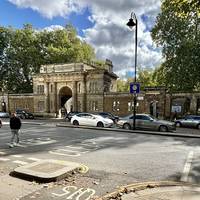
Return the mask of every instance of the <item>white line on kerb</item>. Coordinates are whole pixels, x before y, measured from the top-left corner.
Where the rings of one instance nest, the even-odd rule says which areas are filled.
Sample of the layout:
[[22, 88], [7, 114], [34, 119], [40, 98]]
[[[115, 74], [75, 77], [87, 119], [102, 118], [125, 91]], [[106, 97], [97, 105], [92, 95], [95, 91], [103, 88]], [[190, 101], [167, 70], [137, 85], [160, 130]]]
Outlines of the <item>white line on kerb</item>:
[[183, 171], [181, 178], [181, 181], [186, 182], [188, 181], [188, 178], [192, 162], [194, 153], [193, 151], [190, 151], [187, 158]]

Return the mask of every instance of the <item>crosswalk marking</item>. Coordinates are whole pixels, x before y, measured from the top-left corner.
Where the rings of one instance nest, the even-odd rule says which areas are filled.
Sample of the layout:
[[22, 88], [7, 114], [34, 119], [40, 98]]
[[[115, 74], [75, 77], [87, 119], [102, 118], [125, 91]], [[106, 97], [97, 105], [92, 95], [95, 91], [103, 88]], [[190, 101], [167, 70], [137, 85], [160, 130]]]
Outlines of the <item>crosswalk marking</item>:
[[9, 161], [11, 159], [4, 158], [0, 158], [0, 161]]
[[20, 158], [24, 156], [21, 155], [12, 155], [12, 157]]
[[18, 160], [14, 160], [16, 161], [13, 161], [13, 163], [20, 164], [21, 165], [25, 165], [29, 163], [27, 162], [22, 161]]
[[42, 159], [35, 158], [29, 157], [31, 158], [27, 158], [28, 160], [35, 161], [40, 161]]
[[6, 153], [5, 152], [1, 152], [0, 150], [0, 155], [5, 155]]

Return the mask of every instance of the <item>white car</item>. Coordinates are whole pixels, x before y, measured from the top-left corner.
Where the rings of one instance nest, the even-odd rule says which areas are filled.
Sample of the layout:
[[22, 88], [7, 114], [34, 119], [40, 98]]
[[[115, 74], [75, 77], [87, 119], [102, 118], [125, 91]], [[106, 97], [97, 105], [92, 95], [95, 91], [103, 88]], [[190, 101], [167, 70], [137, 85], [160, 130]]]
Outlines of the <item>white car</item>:
[[71, 120], [71, 124], [76, 125], [84, 125], [88, 126], [105, 127], [109, 127], [113, 126], [113, 120], [106, 118], [104, 118], [101, 116], [88, 113], [80, 113], [78, 114], [77, 114], [73, 116], [72, 116]]

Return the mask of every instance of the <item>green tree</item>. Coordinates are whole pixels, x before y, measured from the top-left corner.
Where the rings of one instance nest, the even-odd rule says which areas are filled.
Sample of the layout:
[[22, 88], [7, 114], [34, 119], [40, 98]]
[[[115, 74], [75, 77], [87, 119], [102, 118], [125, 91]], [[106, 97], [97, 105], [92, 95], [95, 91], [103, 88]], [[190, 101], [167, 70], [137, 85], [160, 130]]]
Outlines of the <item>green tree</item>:
[[77, 34], [74, 28], [70, 26], [66, 26], [66, 28], [62, 30], [48, 31], [44, 31], [39, 33], [39, 35], [40, 41], [45, 63], [61, 63], [80, 62], [93, 60], [95, 56], [93, 48], [85, 42], [80, 40], [77, 36]]
[[[199, 75], [200, 71], [199, 64], [200, 66], [200, 30], [199, 26], [200, 18], [200, 6], [199, 1], [195, 0], [188, 1], [184, 0], [162, 0], [161, 12], [157, 18], [156, 23], [152, 31], [152, 38], [157, 44], [163, 48], [163, 55], [166, 61], [161, 65], [161, 69], [157, 71], [157, 77], [162, 84], [174, 90], [180, 90], [189, 91], [193, 90], [198, 89], [200, 81]], [[161, 75], [162, 79], [158, 77]]]
[[154, 74], [154, 70], [150, 69], [139, 69], [138, 72], [137, 82], [139, 82], [141, 86], [141, 89], [144, 89], [145, 87], [152, 86], [156, 86], [157, 84], [156, 79], [154, 79], [153, 74]]
[[66, 26], [66, 28], [62, 30], [48, 31], [35, 31], [30, 24], [26, 24], [23, 29], [0, 28], [0, 79], [1, 88], [3, 86], [6, 91], [18, 93], [27, 92], [32, 92], [32, 75], [39, 72], [40, 66], [43, 64], [61, 63], [80, 62], [88, 61], [92, 60], [95, 56], [93, 48], [85, 42], [80, 40], [77, 36], [75, 29], [71, 26]]

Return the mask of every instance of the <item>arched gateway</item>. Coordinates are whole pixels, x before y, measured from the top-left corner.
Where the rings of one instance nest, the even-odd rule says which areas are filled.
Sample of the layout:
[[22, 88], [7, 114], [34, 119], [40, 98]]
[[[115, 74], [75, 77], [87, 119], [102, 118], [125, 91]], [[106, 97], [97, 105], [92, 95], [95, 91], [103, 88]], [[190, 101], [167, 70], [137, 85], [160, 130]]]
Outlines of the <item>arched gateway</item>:
[[61, 108], [65, 108], [67, 112], [72, 111], [70, 110], [77, 111], [92, 112], [99, 111], [103, 111], [104, 99], [104, 92], [116, 92], [116, 83], [117, 75], [113, 73], [113, 66], [111, 61], [107, 60], [104, 65], [98, 66], [91, 64], [81, 63], [63, 64], [49, 65], [45, 65], [40, 68], [40, 73], [34, 76], [33, 77], [34, 103], [34, 112], [39, 114], [40, 113], [44, 115], [54, 116], [58, 116], [60, 112]]

